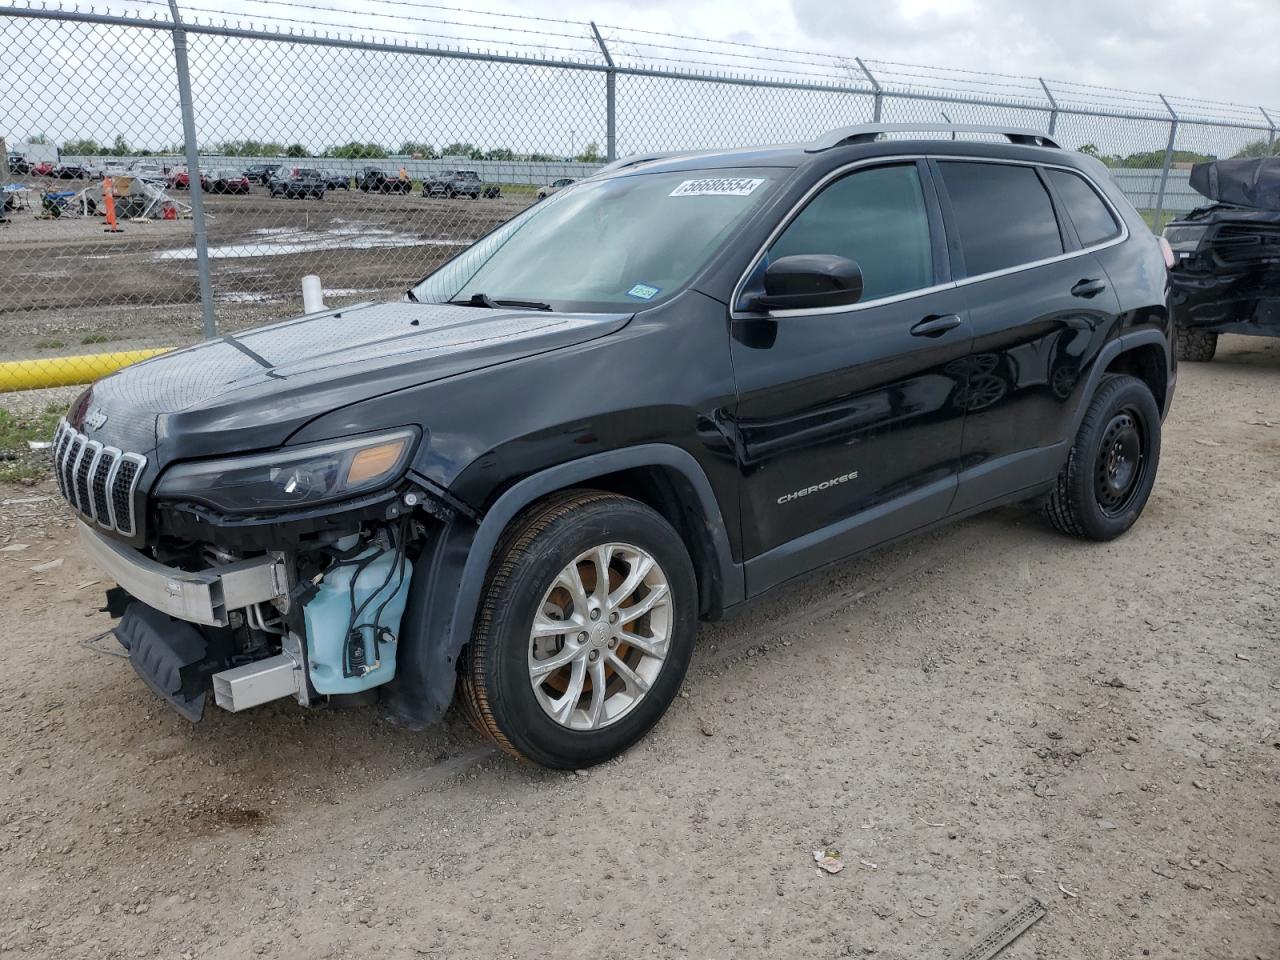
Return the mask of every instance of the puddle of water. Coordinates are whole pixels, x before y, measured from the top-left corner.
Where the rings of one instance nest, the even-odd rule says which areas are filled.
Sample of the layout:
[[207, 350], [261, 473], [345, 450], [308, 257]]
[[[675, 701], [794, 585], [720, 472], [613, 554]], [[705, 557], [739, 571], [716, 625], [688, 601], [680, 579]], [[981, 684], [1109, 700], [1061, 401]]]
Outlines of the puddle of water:
[[[255, 231], [264, 238], [257, 242], [211, 246], [208, 251], [211, 258], [228, 259], [275, 256], [335, 249], [372, 249], [392, 247], [437, 245], [452, 246], [468, 246], [474, 241], [449, 238], [421, 238], [417, 236], [383, 229], [368, 229], [357, 227], [339, 227], [323, 231], [308, 231], [291, 228], [271, 228]], [[193, 260], [196, 256], [195, 247], [184, 247], [162, 251], [153, 255], [154, 260]]]

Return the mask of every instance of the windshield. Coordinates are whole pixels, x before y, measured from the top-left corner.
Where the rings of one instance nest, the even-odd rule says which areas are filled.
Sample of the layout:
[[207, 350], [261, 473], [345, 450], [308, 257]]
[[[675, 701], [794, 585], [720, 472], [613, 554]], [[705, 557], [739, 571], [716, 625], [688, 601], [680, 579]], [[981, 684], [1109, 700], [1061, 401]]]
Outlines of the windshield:
[[710, 258], [735, 228], [771, 192], [783, 170], [750, 168], [632, 175], [574, 184], [523, 212], [429, 275], [411, 293], [420, 302], [467, 301], [479, 293], [496, 302], [511, 300], [547, 303], [565, 310], [651, 303], [675, 295]]

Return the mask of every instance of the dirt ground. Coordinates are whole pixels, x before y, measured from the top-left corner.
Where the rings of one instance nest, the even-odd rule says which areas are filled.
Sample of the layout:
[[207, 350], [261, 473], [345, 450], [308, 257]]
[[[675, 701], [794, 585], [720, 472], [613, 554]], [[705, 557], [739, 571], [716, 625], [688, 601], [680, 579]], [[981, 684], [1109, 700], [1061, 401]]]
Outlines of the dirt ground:
[[[329, 304], [339, 305], [399, 293], [435, 266], [526, 206], [533, 195], [508, 191], [502, 198], [473, 200], [364, 193], [355, 189], [329, 191], [323, 200], [272, 199], [256, 184], [248, 196], [213, 195], [205, 197], [216, 316], [222, 333], [297, 314], [303, 274], [320, 274]], [[39, 220], [32, 209], [15, 212], [0, 232], [0, 359], [35, 359], [109, 350], [185, 345], [201, 337], [192, 220], [124, 222], [121, 234], [106, 233], [98, 216]], [[84, 181], [43, 181], [33, 180], [32, 207], [39, 207], [39, 189], [82, 189]], [[169, 191], [175, 201], [189, 202], [185, 191]]]
[[[1154, 496], [1137, 528], [1112, 545], [1087, 545], [1060, 538], [1027, 508], [1008, 508], [828, 569], [785, 589], [740, 619], [704, 627], [683, 696], [642, 746], [590, 773], [563, 775], [522, 767], [493, 752], [456, 717], [421, 734], [388, 727], [372, 709], [310, 713], [283, 702], [236, 716], [215, 711], [194, 727], [152, 697], [109, 641], [89, 642], [111, 624], [98, 608], [101, 576], [85, 562], [46, 484], [0, 494], [0, 618], [6, 633], [0, 682], [0, 956], [32, 958], [341, 957], [522, 958], [957, 957], [1005, 912], [1036, 896], [1049, 910], [1002, 958], [1280, 958], [1280, 342], [1226, 338], [1212, 365], [1184, 365]], [[844, 872], [820, 874], [812, 851], [841, 850]]]

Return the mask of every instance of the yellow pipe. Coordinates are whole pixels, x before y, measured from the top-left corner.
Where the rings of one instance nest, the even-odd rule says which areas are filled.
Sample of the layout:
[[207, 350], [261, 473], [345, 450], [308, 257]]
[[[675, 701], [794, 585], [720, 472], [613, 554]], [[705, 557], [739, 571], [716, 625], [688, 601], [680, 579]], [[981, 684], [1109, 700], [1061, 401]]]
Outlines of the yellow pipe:
[[38, 358], [16, 361], [0, 362], [0, 393], [89, 383], [136, 362], [167, 352], [171, 348], [154, 348], [118, 352], [62, 357]]

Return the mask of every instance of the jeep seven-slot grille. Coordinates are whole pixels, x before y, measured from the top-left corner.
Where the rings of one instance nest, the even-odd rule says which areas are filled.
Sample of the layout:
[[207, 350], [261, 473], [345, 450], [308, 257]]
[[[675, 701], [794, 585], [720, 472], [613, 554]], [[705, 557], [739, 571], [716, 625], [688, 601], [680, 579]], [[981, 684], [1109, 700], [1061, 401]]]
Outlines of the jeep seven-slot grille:
[[54, 437], [52, 448], [56, 478], [62, 495], [78, 512], [105, 528], [130, 536], [136, 533], [135, 493], [147, 459], [139, 454], [125, 452], [90, 439], [70, 426], [64, 419], [60, 422]]

